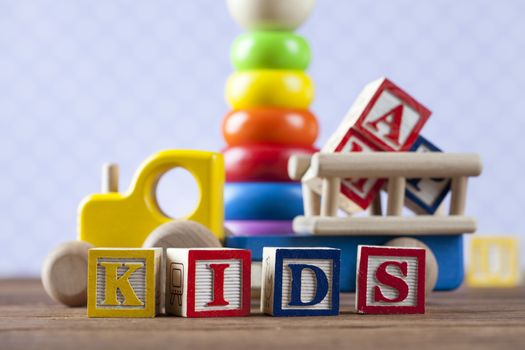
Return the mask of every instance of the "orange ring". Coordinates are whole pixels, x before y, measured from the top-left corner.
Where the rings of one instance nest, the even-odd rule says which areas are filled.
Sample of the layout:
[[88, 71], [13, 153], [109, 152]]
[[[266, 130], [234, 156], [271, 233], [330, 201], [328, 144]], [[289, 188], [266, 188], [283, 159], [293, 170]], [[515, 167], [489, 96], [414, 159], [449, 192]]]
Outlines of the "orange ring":
[[223, 121], [222, 128], [223, 135], [228, 145], [232, 146], [253, 144], [260, 143], [266, 143], [297, 146], [310, 146], [314, 144], [319, 132], [318, 123], [316, 118], [309, 110], [272, 108], [255, 108], [253, 109], [232, 111], [226, 115]]

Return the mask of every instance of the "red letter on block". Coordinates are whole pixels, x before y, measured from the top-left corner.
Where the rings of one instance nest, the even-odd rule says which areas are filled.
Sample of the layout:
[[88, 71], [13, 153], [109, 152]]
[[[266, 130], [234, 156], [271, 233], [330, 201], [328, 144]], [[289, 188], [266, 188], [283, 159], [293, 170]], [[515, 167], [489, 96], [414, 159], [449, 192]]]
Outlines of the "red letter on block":
[[224, 273], [225, 269], [229, 267], [229, 264], [210, 264], [209, 268], [213, 270], [213, 300], [206, 305], [209, 306], [225, 306], [230, 303], [224, 299]]
[[377, 281], [385, 285], [392, 287], [398, 291], [398, 297], [390, 299], [384, 296], [379, 286], [374, 286], [374, 300], [377, 302], [400, 302], [406, 299], [408, 295], [409, 291], [409, 287], [407, 283], [402, 279], [388, 273], [386, 268], [389, 266], [394, 266], [398, 268], [402, 274], [405, 278], [407, 275], [408, 266], [407, 262], [388, 261], [381, 264], [376, 271], [376, 277]]
[[425, 249], [415, 248], [385, 247], [377, 246], [358, 246], [358, 270], [356, 290], [356, 305], [358, 313], [371, 314], [412, 314], [425, 313]]
[[374, 130], [379, 131], [378, 124], [383, 123], [389, 126], [390, 132], [384, 136], [391, 140], [397, 145], [399, 145], [399, 137], [402, 120], [403, 114], [403, 105], [399, 105], [382, 116], [374, 121], [369, 121], [367, 124], [373, 128]]

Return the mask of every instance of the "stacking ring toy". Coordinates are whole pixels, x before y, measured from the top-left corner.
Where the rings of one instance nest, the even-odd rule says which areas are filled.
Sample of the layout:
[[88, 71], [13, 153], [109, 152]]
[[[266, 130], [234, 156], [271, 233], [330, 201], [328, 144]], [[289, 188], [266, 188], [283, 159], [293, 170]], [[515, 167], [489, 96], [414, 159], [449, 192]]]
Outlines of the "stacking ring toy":
[[231, 52], [232, 63], [237, 71], [263, 69], [275, 69], [306, 70], [309, 66], [311, 55], [309, 46], [306, 40], [302, 37], [293, 33], [284, 31], [260, 31], [256, 32], [251, 32], [241, 35], [234, 41]]
[[288, 161], [291, 155], [298, 154], [312, 154], [319, 151], [313, 147], [301, 148], [267, 144], [257, 144], [253, 145], [237, 146], [227, 148], [222, 152], [225, 160], [226, 178], [226, 182], [287, 182], [292, 181], [288, 175]]
[[222, 126], [223, 135], [228, 145], [232, 146], [259, 143], [268, 143], [295, 146], [308, 146], [313, 145], [319, 133], [318, 123], [315, 116], [309, 110], [300, 110], [276, 108], [258, 108], [246, 110], [232, 111], [225, 117]]
[[314, 86], [308, 75], [301, 71], [285, 70], [252, 70], [254, 71], [236, 72], [231, 75], [226, 84], [226, 98], [228, 102], [234, 110], [261, 107], [279, 107], [284, 108], [307, 109], [313, 101], [314, 95]]
[[259, 221], [249, 221], [225, 221], [225, 227], [230, 230], [232, 235], [247, 236], [279, 235], [288, 235], [293, 233], [293, 221], [265, 221], [267, 220]]
[[302, 199], [301, 184], [297, 183], [226, 183], [224, 195], [225, 209], [225, 220], [291, 220], [299, 215], [303, 215], [303, 206]]

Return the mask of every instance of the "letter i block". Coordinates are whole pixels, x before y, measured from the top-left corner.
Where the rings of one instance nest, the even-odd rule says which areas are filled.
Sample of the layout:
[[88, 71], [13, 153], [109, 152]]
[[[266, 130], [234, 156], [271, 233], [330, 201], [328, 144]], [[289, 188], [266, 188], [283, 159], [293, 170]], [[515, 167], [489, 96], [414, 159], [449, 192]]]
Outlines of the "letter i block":
[[467, 274], [467, 284], [472, 287], [514, 287], [518, 285], [521, 277], [520, 272], [519, 258], [518, 239], [511, 237], [476, 237], [471, 239], [468, 269]]
[[329, 248], [265, 248], [263, 250], [263, 264], [261, 296], [261, 311], [267, 314], [275, 316], [326, 316], [339, 314], [339, 294], [340, 250]]
[[386, 78], [382, 78], [371, 83], [366, 86], [350, 110], [345, 119], [356, 123], [353, 128], [384, 151], [408, 151], [416, 140], [422, 128], [432, 113], [424, 106], [400, 88]]
[[166, 313], [186, 317], [211, 317], [234, 316], [247, 316], [250, 312], [251, 270], [251, 252], [247, 250], [222, 248], [218, 249], [208, 248], [169, 248], [167, 252], [166, 303]]
[[154, 317], [159, 311], [161, 290], [160, 289], [160, 274], [162, 262], [162, 248], [135, 248], [131, 249], [107, 248], [94, 248], [89, 250], [88, 257], [88, 317]]
[[425, 249], [414, 248], [381, 247], [373, 246], [358, 246], [356, 290], [356, 300], [357, 312], [365, 314], [425, 314]]
[[[450, 190], [450, 179], [442, 178], [425, 178], [421, 179], [408, 179], [406, 189], [406, 205], [418, 214], [434, 214], [438, 209]], [[439, 148], [420, 135], [411, 149], [411, 152], [419, 152], [423, 153], [428, 152], [442, 152]]]

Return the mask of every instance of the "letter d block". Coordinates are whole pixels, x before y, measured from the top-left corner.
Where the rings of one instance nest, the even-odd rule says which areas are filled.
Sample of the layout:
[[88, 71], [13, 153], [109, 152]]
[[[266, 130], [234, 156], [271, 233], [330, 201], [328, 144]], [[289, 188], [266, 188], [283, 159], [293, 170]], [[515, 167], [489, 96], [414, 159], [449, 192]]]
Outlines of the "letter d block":
[[88, 317], [153, 317], [159, 312], [160, 290], [160, 277], [162, 254], [162, 248], [143, 249], [94, 248], [89, 250], [88, 257]]
[[326, 316], [339, 314], [339, 296], [340, 250], [329, 248], [263, 248], [263, 264], [261, 296], [261, 311], [267, 314], [275, 316]]
[[168, 248], [167, 252], [166, 293], [166, 313], [186, 317], [248, 316], [250, 312], [251, 271], [251, 254], [250, 250], [220, 248], [216, 249], [210, 248]]
[[365, 246], [359, 246], [357, 259], [356, 300], [357, 312], [367, 314], [425, 314], [425, 249], [417, 248], [408, 248]]

